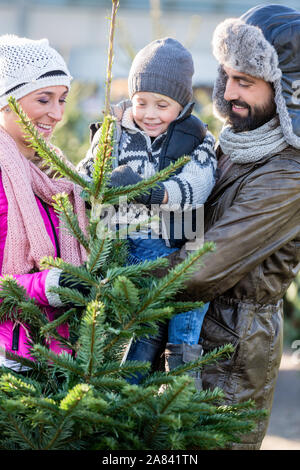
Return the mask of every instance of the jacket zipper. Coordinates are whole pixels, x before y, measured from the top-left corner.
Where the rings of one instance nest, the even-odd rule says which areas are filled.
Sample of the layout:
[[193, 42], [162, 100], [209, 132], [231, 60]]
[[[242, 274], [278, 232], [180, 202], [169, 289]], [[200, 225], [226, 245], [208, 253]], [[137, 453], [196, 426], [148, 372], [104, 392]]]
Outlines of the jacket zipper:
[[[58, 257], [60, 257], [60, 249], [54, 225], [50, 215], [49, 209], [47, 204], [37, 196], [42, 205], [46, 212], [51, 225], [52, 230], [54, 238], [57, 256]], [[19, 342], [20, 326], [18, 323], [14, 328], [13, 332], [12, 343], [12, 350], [17, 351], [19, 348]]]
[[48, 206], [42, 199], [37, 196], [42, 205], [46, 212], [51, 225], [52, 230], [54, 238], [55, 244], [56, 249], [57, 257], [60, 257], [60, 249], [58, 241], [57, 236], [53, 222], [51, 218]]
[[19, 348], [19, 340], [20, 328], [20, 324], [16, 324], [14, 327], [13, 332], [12, 345], [12, 349], [13, 351], [17, 351]]
[[159, 164], [158, 171], [160, 171], [168, 166], [168, 164], [166, 165], [165, 166], [166, 149], [168, 145], [176, 122], [179, 122], [177, 121], [173, 121], [170, 125], [167, 131], [167, 134], [162, 145], [159, 160]]

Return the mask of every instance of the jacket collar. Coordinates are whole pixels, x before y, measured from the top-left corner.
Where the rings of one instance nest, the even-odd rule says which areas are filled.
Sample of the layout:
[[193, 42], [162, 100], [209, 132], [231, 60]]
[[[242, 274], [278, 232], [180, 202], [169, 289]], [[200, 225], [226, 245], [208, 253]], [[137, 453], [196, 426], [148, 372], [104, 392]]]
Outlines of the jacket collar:
[[[206, 202], [210, 202], [220, 195], [220, 193], [223, 193], [224, 189], [232, 184], [236, 180], [253, 171], [254, 169], [264, 165], [267, 162], [277, 155], [278, 153], [271, 154], [263, 158], [259, 161], [248, 164], [238, 164], [230, 162], [230, 158], [222, 153], [220, 146], [218, 146], [216, 151], [218, 159], [218, 169], [219, 175], [213, 190], [210, 196]], [[300, 164], [300, 152], [292, 147], [288, 147], [281, 152], [280, 153], [280, 158], [291, 158], [296, 161]]]

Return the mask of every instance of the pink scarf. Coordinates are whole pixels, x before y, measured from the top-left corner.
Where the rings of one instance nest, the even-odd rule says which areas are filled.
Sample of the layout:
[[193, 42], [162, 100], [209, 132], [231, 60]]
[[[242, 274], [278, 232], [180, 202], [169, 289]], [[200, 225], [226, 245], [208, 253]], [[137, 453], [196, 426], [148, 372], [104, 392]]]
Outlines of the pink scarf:
[[[67, 193], [78, 217], [80, 228], [86, 233], [87, 220], [85, 214], [85, 204], [80, 195], [80, 188], [64, 178], [58, 179], [51, 179], [34, 164], [21, 154], [15, 142], [4, 130], [0, 127], [0, 166], [4, 188], [8, 202], [7, 231], [2, 270], [2, 274], [24, 274], [30, 272], [34, 267], [39, 269], [41, 257], [47, 256], [55, 256], [55, 249], [48, 235], [36, 201], [35, 195], [41, 198], [46, 204], [53, 205], [52, 195], [63, 192]], [[76, 239], [69, 234], [66, 229], [61, 228], [59, 232], [59, 240], [62, 260], [78, 266], [86, 260], [86, 252]]]

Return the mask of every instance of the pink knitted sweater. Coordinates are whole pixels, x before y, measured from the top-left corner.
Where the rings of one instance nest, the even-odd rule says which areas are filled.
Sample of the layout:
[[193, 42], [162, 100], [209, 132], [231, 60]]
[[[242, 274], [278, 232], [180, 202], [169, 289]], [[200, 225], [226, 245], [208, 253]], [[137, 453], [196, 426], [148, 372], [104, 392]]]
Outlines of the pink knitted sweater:
[[[86, 232], [86, 219], [84, 202], [80, 196], [80, 188], [65, 179], [51, 179], [20, 153], [14, 141], [4, 130], [0, 127], [0, 166], [2, 181], [0, 185], [0, 264], [2, 275], [7, 274], [13, 275], [20, 284], [24, 286], [28, 294], [35, 299], [37, 303], [43, 306], [45, 313], [51, 321], [54, 317], [56, 311], [50, 307], [46, 293], [46, 284], [51, 272], [47, 270], [29, 274], [32, 269], [39, 269], [40, 259], [45, 256], [57, 256], [53, 235], [48, 216], [38, 198], [48, 204], [50, 216], [57, 231], [62, 259], [76, 265], [82, 264], [86, 258], [86, 252], [73, 237], [69, 235], [65, 229], [58, 229], [59, 221], [51, 206], [53, 202], [52, 195], [63, 192], [67, 193], [78, 216], [80, 227]], [[0, 348], [11, 351], [16, 348], [12, 348], [12, 337], [15, 326], [12, 322], [8, 321], [0, 325]], [[19, 347], [15, 352], [19, 355], [30, 357], [27, 344], [28, 325], [21, 325], [19, 343]], [[58, 354], [62, 349], [54, 339], [48, 346]], [[67, 325], [61, 325], [59, 333], [66, 337], [68, 333]]]
[[[35, 199], [35, 195], [39, 197], [50, 206], [53, 202], [52, 196], [58, 193], [67, 193], [78, 216], [80, 228], [85, 231], [86, 222], [84, 202], [80, 196], [80, 189], [73, 183], [65, 179], [51, 179], [46, 175], [35, 165], [23, 156], [18, 149], [16, 143], [4, 130], [0, 128], [0, 163], [3, 185], [8, 201], [8, 228], [2, 268], [2, 274], [23, 274], [39, 266], [41, 258], [45, 256], [54, 256], [54, 247], [48, 235]], [[62, 259], [76, 265], [80, 265], [85, 258], [85, 251], [72, 236], [65, 230], [60, 230], [59, 234]]]

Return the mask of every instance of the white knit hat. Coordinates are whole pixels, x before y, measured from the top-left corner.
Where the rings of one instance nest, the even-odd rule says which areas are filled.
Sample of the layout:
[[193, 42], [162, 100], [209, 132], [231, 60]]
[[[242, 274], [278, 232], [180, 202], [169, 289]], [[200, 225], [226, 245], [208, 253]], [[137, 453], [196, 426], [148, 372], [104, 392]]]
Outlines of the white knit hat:
[[22, 38], [15, 35], [4, 35], [0, 37], [0, 109], [7, 105], [9, 96], [13, 96], [17, 99], [19, 99], [35, 90], [49, 86], [64, 85], [69, 89], [72, 78], [65, 62], [61, 55], [54, 49], [50, 47], [47, 39], [33, 40], [26, 38]]

